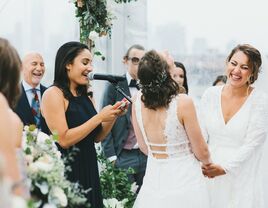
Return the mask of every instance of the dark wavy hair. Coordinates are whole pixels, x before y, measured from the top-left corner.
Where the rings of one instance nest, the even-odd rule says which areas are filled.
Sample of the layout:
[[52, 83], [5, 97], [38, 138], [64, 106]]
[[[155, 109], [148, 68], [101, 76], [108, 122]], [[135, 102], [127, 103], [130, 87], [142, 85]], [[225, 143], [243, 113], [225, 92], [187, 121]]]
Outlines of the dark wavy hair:
[[[72, 64], [75, 58], [85, 49], [89, 50], [88, 46], [79, 42], [71, 41], [73, 42], [68, 42], [62, 45], [58, 50], [56, 55], [55, 64], [54, 81], [53, 85], [59, 87], [62, 91], [64, 95], [64, 97], [68, 100], [73, 96], [70, 90], [70, 81], [67, 72], [67, 68], [65, 67], [69, 64]], [[87, 95], [87, 86], [85, 85], [79, 85], [76, 90], [78, 95]]]
[[21, 67], [22, 65], [21, 60], [15, 48], [10, 44], [8, 40], [1, 38], [0, 39], [0, 91], [6, 98], [11, 108], [14, 108], [19, 97], [21, 92], [19, 83], [20, 79]]
[[249, 60], [249, 64], [252, 69], [252, 73], [250, 77], [249, 83], [252, 84], [258, 79], [258, 75], [260, 71], [260, 68], [262, 64], [262, 60], [260, 52], [255, 48], [252, 46], [248, 44], [240, 44], [242, 45], [237, 45], [231, 52], [228, 56], [226, 61], [229, 62], [234, 54], [239, 51], [243, 52], [248, 58]]
[[151, 50], [144, 55], [139, 64], [138, 71], [137, 75], [140, 83], [142, 94], [141, 98], [144, 103], [145, 107], [156, 110], [156, 108], [163, 107], [168, 107], [168, 106], [172, 99], [174, 97], [178, 94], [178, 90], [179, 86], [171, 77], [169, 73], [169, 67], [167, 63], [155, 50]]
[[180, 62], [175, 61], [174, 63], [176, 67], [178, 67], [182, 69], [184, 73], [184, 82], [182, 86], [183, 86], [186, 92], [187, 95], [189, 91], [187, 78], [187, 74], [185, 66]]

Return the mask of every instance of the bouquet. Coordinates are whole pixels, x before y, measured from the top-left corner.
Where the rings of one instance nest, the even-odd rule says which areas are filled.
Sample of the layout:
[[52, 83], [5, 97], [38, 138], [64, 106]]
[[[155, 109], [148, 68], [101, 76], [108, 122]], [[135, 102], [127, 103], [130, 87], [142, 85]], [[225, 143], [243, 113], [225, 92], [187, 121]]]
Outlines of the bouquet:
[[53, 208], [64, 207], [73, 208], [82, 205], [85, 207], [89, 207], [87, 200], [84, 196], [85, 191], [81, 189], [78, 183], [72, 183], [66, 178], [65, 173], [66, 167], [61, 157], [61, 153], [59, 152], [55, 143], [57, 140], [57, 135], [53, 135], [49, 136], [37, 129], [34, 125], [24, 126], [23, 141], [23, 147], [24, 157], [26, 161], [26, 171], [30, 186], [30, 191], [32, 199], [29, 202], [29, 207], [35, 208], [36, 207]]

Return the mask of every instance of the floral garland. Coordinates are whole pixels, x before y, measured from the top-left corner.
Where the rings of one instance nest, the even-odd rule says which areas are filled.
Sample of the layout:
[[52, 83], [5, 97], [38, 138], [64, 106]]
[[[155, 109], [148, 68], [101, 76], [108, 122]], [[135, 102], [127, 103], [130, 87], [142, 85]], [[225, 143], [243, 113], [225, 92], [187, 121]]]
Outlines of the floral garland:
[[[76, 9], [76, 16], [79, 20], [80, 26], [80, 41], [89, 45], [90, 49], [94, 48], [95, 46], [94, 42], [96, 38], [108, 35], [111, 38], [112, 21], [117, 18], [112, 14], [111, 9], [107, 7], [107, 0], [72, 0], [75, 5]], [[113, 0], [114, 2], [119, 3], [128, 3], [132, 1], [138, 1], [136, 0]], [[93, 53], [96, 55], [103, 55], [98, 51]]]
[[27, 163], [26, 168], [27, 177], [30, 181], [30, 189], [32, 200], [29, 201], [29, 207], [33, 208], [40, 207], [63, 207], [74, 208], [80, 205], [84, 207], [89, 207], [89, 204], [86, 199], [83, 194], [87, 191], [82, 190], [78, 183], [72, 183], [66, 179], [65, 174], [66, 167], [63, 160], [61, 158], [61, 153], [59, 152], [55, 143], [57, 136], [53, 135], [49, 136], [42, 132], [38, 131], [34, 125], [24, 126], [23, 141], [23, 147], [24, 157]]

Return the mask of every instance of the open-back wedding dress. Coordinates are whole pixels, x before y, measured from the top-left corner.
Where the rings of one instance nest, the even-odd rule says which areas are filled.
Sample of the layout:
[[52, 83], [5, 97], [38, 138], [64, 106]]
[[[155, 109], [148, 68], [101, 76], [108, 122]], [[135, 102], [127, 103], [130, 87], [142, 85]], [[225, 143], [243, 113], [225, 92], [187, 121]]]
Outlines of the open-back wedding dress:
[[[153, 138], [147, 138], [148, 130], [144, 128], [141, 106], [140, 94], [136, 100], [135, 105], [137, 121], [148, 149], [148, 157], [146, 173], [143, 182], [143, 184], [135, 202], [134, 207], [137, 208], [188, 208], [208, 208], [208, 194], [205, 184], [205, 180], [201, 170], [200, 164], [192, 152], [188, 137], [183, 126], [178, 119], [177, 114], [177, 104], [179, 101], [179, 96], [178, 96], [172, 100], [166, 112], [165, 128], [163, 130], [163, 134], [165, 138], [165, 143], [153, 143]], [[157, 159], [154, 155], [165, 154], [168, 158], [161, 159]], [[163, 151], [156, 151], [154, 147], [162, 147]]]

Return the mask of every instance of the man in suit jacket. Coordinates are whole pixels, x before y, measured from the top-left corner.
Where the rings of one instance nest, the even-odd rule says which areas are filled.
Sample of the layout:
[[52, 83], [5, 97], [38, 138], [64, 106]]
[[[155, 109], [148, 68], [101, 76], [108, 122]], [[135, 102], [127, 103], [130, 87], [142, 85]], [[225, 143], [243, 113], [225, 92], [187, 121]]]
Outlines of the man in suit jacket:
[[[126, 169], [130, 167], [134, 169], [135, 173], [128, 176], [131, 182], [136, 182], [139, 187], [139, 189], [142, 184], [143, 177], [145, 173], [146, 163], [147, 157], [139, 150], [137, 142], [131, 120], [131, 105], [130, 105], [127, 112], [124, 116], [119, 117], [115, 123], [110, 133], [104, 141], [103, 139], [102, 145], [105, 155], [110, 161], [114, 162], [116, 167]], [[127, 69], [126, 75], [126, 80], [119, 82], [118, 84], [120, 88], [124, 90], [126, 94], [133, 97], [138, 90], [136, 87], [135, 82], [137, 79], [137, 73], [139, 61], [145, 53], [145, 51], [143, 47], [139, 45], [132, 45], [128, 50], [125, 56], [123, 61]], [[103, 99], [103, 107], [110, 104], [112, 105], [118, 101], [122, 100], [123, 96], [117, 92], [112, 84], [108, 84], [105, 91]]]
[[[42, 56], [38, 53], [33, 52], [28, 54], [23, 58], [22, 63], [23, 71], [22, 69], [23, 75], [23, 79], [21, 83], [21, 92], [22, 90], [21, 96], [18, 101], [15, 111], [21, 119], [24, 125], [34, 124], [45, 133], [49, 134], [49, 130], [44, 119], [41, 115], [40, 110], [40, 106], [41, 98], [43, 94], [46, 89], [46, 87], [40, 84], [42, 78], [45, 72], [45, 65]], [[35, 105], [37, 106], [36, 113], [33, 109], [33, 101], [35, 98]]]

